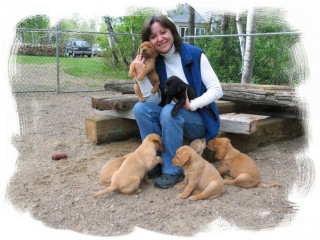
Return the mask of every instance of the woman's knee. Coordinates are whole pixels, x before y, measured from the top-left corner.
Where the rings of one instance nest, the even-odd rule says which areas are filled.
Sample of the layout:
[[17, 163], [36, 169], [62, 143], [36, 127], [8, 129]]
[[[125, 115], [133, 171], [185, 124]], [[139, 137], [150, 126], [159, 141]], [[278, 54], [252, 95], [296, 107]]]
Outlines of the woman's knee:
[[144, 106], [142, 102], [138, 102], [134, 105], [133, 110], [133, 112], [135, 116], [138, 116], [142, 111], [143, 113]]
[[150, 112], [148, 106], [145, 102], [138, 102], [134, 105], [133, 110], [133, 112], [136, 119], [141, 117], [144, 116]]
[[174, 106], [174, 104], [168, 104], [164, 106], [161, 112], [160, 117], [160, 121], [162, 126], [166, 125], [166, 123], [170, 123], [169, 124], [173, 122], [174, 121], [179, 121], [181, 120], [179, 116], [178, 118], [178, 115], [174, 117], [171, 114], [172, 110]]
[[134, 105], [133, 110], [133, 112], [136, 119], [146, 118], [151, 119], [159, 119], [159, 115], [161, 111], [162, 108], [152, 103], [146, 102], [138, 102]]

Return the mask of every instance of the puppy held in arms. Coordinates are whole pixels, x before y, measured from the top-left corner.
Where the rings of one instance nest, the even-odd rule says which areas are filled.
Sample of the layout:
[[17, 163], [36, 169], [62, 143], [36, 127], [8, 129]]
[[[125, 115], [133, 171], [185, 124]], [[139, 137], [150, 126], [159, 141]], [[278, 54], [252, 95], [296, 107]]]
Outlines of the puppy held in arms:
[[156, 134], [149, 134], [142, 143], [133, 153], [127, 154], [124, 160], [119, 169], [114, 172], [111, 178], [111, 185], [104, 190], [98, 192], [93, 196], [97, 197], [101, 195], [115, 191], [128, 195], [141, 193], [140, 184], [142, 179], [149, 183], [148, 175], [147, 173], [157, 165], [163, 163], [162, 158], [156, 155], [158, 151], [163, 151], [162, 140], [160, 136]]
[[175, 76], [172, 76], [167, 79], [165, 84], [164, 93], [166, 96], [166, 104], [170, 103], [174, 100], [176, 104], [175, 105], [172, 110], [171, 114], [172, 116], [176, 116], [180, 108], [185, 104], [186, 100], [186, 93], [189, 99], [190, 100], [194, 100], [192, 99], [196, 98], [196, 93], [195, 89], [184, 82], [179, 78]]
[[172, 164], [175, 166], [182, 167], [184, 171], [185, 177], [184, 182], [177, 187], [179, 191], [184, 191], [177, 196], [183, 199], [189, 197], [190, 195], [194, 195], [189, 198], [190, 200], [211, 199], [216, 198], [222, 195], [224, 191], [224, 183], [222, 178], [216, 168], [211, 164], [200, 156], [192, 147], [186, 145], [181, 147], [176, 151], [176, 155], [172, 160]]
[[214, 138], [208, 142], [207, 147], [213, 151], [217, 151], [215, 157], [220, 161], [220, 165], [218, 170], [221, 175], [222, 176], [226, 174], [224, 181], [226, 183], [224, 184], [235, 185], [246, 188], [257, 187], [267, 187], [282, 186], [278, 183], [272, 183], [268, 184], [260, 182], [260, 179], [258, 169], [252, 158], [242, 153], [236, 149], [231, 145], [230, 139], [226, 138]]
[[139, 101], [145, 101], [145, 99], [142, 95], [141, 90], [137, 81], [141, 81], [142, 80], [147, 76], [153, 86], [151, 90], [152, 93], [154, 93], [158, 90], [160, 83], [159, 77], [155, 69], [155, 60], [158, 54], [158, 53], [156, 49], [150, 42], [146, 41], [140, 45], [138, 50], [138, 54], [142, 56], [145, 60], [144, 62], [145, 66], [141, 72], [138, 76], [136, 76], [135, 71], [135, 62], [131, 62], [129, 73], [129, 77], [134, 78], [135, 78], [134, 90], [139, 99]]

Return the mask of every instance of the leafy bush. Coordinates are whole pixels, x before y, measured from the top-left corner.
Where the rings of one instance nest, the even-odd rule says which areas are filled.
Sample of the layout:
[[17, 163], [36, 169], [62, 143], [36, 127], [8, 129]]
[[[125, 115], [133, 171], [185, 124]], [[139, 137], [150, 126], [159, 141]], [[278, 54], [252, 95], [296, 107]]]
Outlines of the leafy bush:
[[236, 83], [241, 81], [241, 65], [242, 61], [241, 56], [241, 52], [239, 48], [239, 44], [236, 38], [225, 38], [219, 37], [221, 38], [216, 38], [210, 39], [206, 38], [198, 39], [196, 40], [195, 44], [203, 49], [207, 57], [218, 77], [221, 82], [228, 83]]

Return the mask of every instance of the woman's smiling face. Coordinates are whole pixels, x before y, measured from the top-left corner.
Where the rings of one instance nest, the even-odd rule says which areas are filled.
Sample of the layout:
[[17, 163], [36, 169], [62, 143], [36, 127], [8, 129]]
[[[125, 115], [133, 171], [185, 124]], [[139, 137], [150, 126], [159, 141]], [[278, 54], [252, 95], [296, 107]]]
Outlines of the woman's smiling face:
[[149, 41], [155, 46], [158, 52], [164, 54], [168, 52], [171, 48], [174, 42], [173, 36], [171, 30], [168, 28], [163, 27], [159, 22], [155, 22], [150, 26], [151, 33]]

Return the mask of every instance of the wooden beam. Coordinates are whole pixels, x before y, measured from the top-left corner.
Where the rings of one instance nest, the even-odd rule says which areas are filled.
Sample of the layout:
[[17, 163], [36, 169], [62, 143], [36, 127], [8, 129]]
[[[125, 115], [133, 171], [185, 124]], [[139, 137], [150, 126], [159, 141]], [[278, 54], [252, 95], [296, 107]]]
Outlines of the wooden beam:
[[124, 118], [113, 117], [107, 116], [98, 116], [94, 117], [85, 119], [86, 129], [86, 135], [88, 139], [98, 144], [100, 143], [104, 143], [123, 140], [127, 139], [131, 137], [139, 137], [139, 130], [135, 120], [128, 119]]
[[134, 94], [134, 81], [132, 80], [109, 80], [105, 83], [104, 88], [107, 91], [113, 91], [120, 92], [124, 94]]
[[[281, 107], [290, 108], [297, 108], [301, 107], [297, 96], [294, 87], [289, 86], [267, 85], [246, 84], [226, 83], [221, 83], [224, 94], [221, 100], [231, 101], [239, 103], [243, 103], [259, 105], [264, 105]], [[119, 80], [110, 80], [105, 83], [105, 89], [125, 93], [134, 93], [133, 85], [134, 85], [133, 81]]]
[[[220, 131], [226, 132], [230, 132], [238, 134], [251, 134], [258, 130], [259, 120], [264, 119], [270, 117], [268, 116], [258, 115], [239, 113], [241, 114], [233, 113], [223, 113], [225, 114], [220, 114]], [[96, 113], [100, 115], [117, 117], [135, 120], [135, 117], [132, 109], [128, 109], [130, 110], [121, 111], [115, 110], [96, 110]]]
[[270, 117], [265, 119], [261, 119], [259, 122], [258, 130], [252, 134], [239, 134], [228, 132], [220, 132], [218, 137], [228, 137], [231, 141], [232, 145], [237, 149], [245, 153], [253, 151], [257, 149], [259, 145], [273, 142], [281, 140], [286, 140], [295, 138], [303, 135], [303, 129], [301, 121], [297, 119], [286, 118], [282, 117]]
[[216, 103], [217, 106], [219, 111], [219, 114], [221, 114], [233, 112], [241, 112], [246, 110], [247, 108], [248, 110], [248, 106], [247, 104], [232, 102], [233, 101], [217, 100]]
[[136, 96], [132, 94], [127, 94], [129, 95], [124, 95], [116, 97], [108, 98], [110, 97], [92, 97], [91, 100], [92, 108], [99, 110], [127, 110], [132, 109], [135, 104], [138, 100]]
[[95, 110], [95, 114], [96, 113], [101, 116], [110, 116], [123, 118], [136, 120], [135, 119], [135, 115], [134, 117], [133, 109], [123, 110], [109, 109], [111, 110]]
[[[116, 97], [92, 97], [91, 101], [92, 107], [94, 109], [103, 111], [104, 110], [117, 110], [114, 112], [119, 112], [121, 115], [120, 111], [124, 112], [132, 109], [134, 105], [138, 100], [138, 99], [135, 95], [129, 94], [124, 94], [124, 95]], [[248, 107], [246, 104], [235, 103], [230, 101], [217, 100], [216, 103], [220, 114], [231, 112], [240, 112]], [[133, 118], [131, 117], [127, 117], [131, 119]], [[124, 114], [127, 115], [129, 114]]]
[[[245, 109], [247, 107], [245, 105], [232, 102], [228, 101], [216, 101], [219, 110], [220, 116], [221, 125], [220, 127], [221, 131], [237, 133], [244, 134], [251, 134], [257, 130], [258, 120], [263, 119], [268, 117], [266, 116], [257, 115], [249, 114], [237, 114], [235, 113]], [[113, 98], [92, 98], [92, 107], [96, 109], [96, 113], [100, 115], [110, 116], [131, 119], [135, 119], [132, 108], [139, 99], [134, 95], [122, 95], [124, 96]]]
[[284, 107], [295, 108], [299, 107], [299, 101], [294, 88], [289, 86], [267, 85], [243, 84], [226, 84], [222, 83], [223, 92], [224, 94], [222, 99], [237, 102], [243, 102], [253, 104], [273, 106]]
[[251, 134], [257, 131], [257, 130], [259, 126], [259, 120], [265, 119], [269, 117], [270, 116], [256, 115], [249, 114], [239, 113], [241, 114], [233, 113], [226, 113], [224, 114], [220, 114], [220, 131], [227, 132], [229, 132], [239, 134]]
[[[237, 149], [244, 153], [256, 150], [259, 145], [280, 140], [285, 140], [295, 138], [301, 136], [303, 133], [302, 123], [297, 119], [291, 119], [280, 117], [269, 117], [264, 119], [260, 119], [257, 129], [258, 130], [251, 134], [243, 134], [228, 132], [223, 132], [222, 129], [217, 137], [226, 137], [230, 138], [233, 146]], [[86, 124], [87, 138], [97, 144], [110, 142], [124, 140], [133, 137], [139, 137], [139, 131], [135, 120], [104, 116], [98, 116], [91, 118], [86, 118]], [[214, 154], [210, 151], [206, 150], [204, 154], [205, 158], [212, 161]]]

